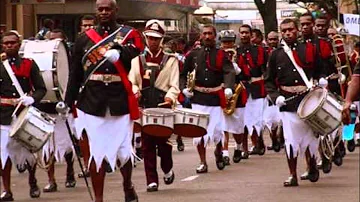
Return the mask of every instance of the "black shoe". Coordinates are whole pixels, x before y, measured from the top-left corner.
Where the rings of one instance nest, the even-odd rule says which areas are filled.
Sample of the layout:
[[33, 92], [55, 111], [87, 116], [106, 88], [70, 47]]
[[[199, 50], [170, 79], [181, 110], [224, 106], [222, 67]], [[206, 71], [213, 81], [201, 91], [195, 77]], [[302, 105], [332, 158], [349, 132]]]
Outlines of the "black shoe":
[[336, 166], [341, 166], [343, 163], [343, 157], [341, 157], [341, 155], [339, 151], [335, 150], [334, 157], [333, 156], [333, 161]]
[[134, 150], [136, 150], [135, 154], [137, 154], [135, 155], [141, 159], [143, 159], [142, 150], [141, 148], [137, 148]]
[[266, 150], [265, 147], [264, 141], [262, 135], [260, 135], [258, 141], [258, 146], [257, 144], [258, 151], [258, 155], [262, 156], [263, 155], [264, 155]]
[[126, 191], [125, 192], [125, 202], [138, 202], [138, 197], [136, 193], [134, 188], [131, 189]]
[[65, 187], [68, 188], [72, 188], [76, 186], [76, 181], [73, 175], [69, 175], [69, 177], [68, 175], [65, 183]]
[[234, 163], [239, 163], [240, 162], [242, 157], [241, 156], [242, 151], [240, 150], [235, 149], [234, 151], [233, 160]]
[[229, 166], [230, 164], [230, 158], [228, 156], [224, 156], [223, 158], [224, 160], [225, 166]]
[[268, 151], [273, 150], [274, 150], [273, 146], [271, 145], [272, 146], [267, 146], [267, 150], [270, 150]]
[[16, 167], [19, 173], [24, 173], [27, 169], [27, 163], [26, 163], [22, 165], [16, 165]]
[[252, 146], [251, 152], [250, 150], [249, 155], [259, 155], [259, 149], [255, 146], [253, 148]]
[[223, 170], [225, 167], [225, 162], [223, 156], [222, 157], [222, 152], [219, 152], [219, 154], [216, 150], [214, 153], [216, 161], [216, 165], [219, 170]]
[[322, 169], [325, 174], [330, 173], [330, 172], [332, 168], [332, 164], [330, 160], [326, 159], [326, 157], [323, 157], [322, 162]]
[[244, 152], [241, 153], [241, 159], [248, 159], [249, 157], [249, 152], [244, 151]]
[[31, 185], [30, 190], [30, 192], [29, 193], [31, 198], [39, 198], [40, 196], [40, 192], [41, 194], [39, 187], [38, 188], [37, 184], [33, 184], [35, 185]]
[[355, 149], [355, 145], [356, 147], [355, 142], [355, 140], [353, 139], [348, 141], [347, 142], [347, 148], [349, 152], [353, 152]]
[[207, 173], [208, 172], [208, 168], [207, 165], [202, 163], [202, 164], [199, 165], [196, 169], [196, 173]]
[[105, 169], [106, 173], [112, 173], [113, 171], [109, 163], [107, 161], [105, 164]]
[[309, 180], [309, 172], [307, 171], [301, 175], [300, 178], [302, 180]]
[[281, 149], [280, 143], [277, 141], [275, 141], [272, 146], [272, 148], [273, 148], [275, 152], [279, 152]]
[[46, 185], [43, 189], [43, 191], [44, 193], [55, 192], [57, 191], [57, 184], [55, 183], [50, 183]]
[[315, 169], [310, 170], [308, 173], [308, 177], [309, 181], [313, 182], [317, 182], [319, 178], [319, 170], [315, 168]]
[[172, 173], [173, 174], [169, 177], [164, 177], [163, 180], [164, 178], [164, 182], [167, 186], [168, 185], [172, 184], [175, 178], [175, 175], [173, 171], [171, 171]]
[[177, 143], [177, 147], [178, 151], [184, 151], [184, 144], [182, 140], [178, 140]]
[[284, 186], [285, 187], [289, 187], [298, 186], [298, 182], [297, 179], [291, 176], [292, 177], [289, 177], [286, 181], [285, 180], [283, 184]]
[[83, 175], [83, 172], [78, 173], [78, 178], [84, 178], [84, 174], [85, 174], [85, 175], [87, 178], [90, 177], [90, 172], [86, 169], [85, 168], [84, 173]]
[[13, 194], [10, 192], [5, 192], [5, 191], [1, 194], [0, 201], [14, 201]]
[[158, 185], [155, 183], [150, 183], [147, 187], [147, 192], [154, 192], [158, 191]]

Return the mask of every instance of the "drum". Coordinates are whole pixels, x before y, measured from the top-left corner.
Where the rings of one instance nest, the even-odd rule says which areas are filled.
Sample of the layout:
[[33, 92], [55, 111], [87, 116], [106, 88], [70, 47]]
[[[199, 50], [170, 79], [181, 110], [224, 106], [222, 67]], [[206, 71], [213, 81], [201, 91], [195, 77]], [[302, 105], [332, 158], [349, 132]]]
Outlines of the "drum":
[[175, 112], [175, 116], [174, 133], [181, 136], [186, 137], [200, 137], [206, 134], [207, 132], [207, 127], [209, 123], [209, 114], [194, 110], [185, 108], [177, 108], [173, 111]]
[[10, 133], [10, 137], [16, 140], [32, 153], [39, 151], [44, 145], [48, 140], [50, 136], [54, 133], [55, 120], [47, 114], [40, 111], [34, 107], [31, 106], [24, 109], [13, 123], [12, 125], [12, 129]]
[[297, 115], [302, 119], [317, 133], [321, 135], [329, 134], [330, 133], [340, 126], [341, 122], [341, 118], [342, 104], [332, 93], [327, 90], [323, 88], [316, 88], [305, 96], [301, 102], [298, 108]]
[[69, 65], [68, 52], [65, 44], [59, 39], [53, 40], [37, 40], [33, 41], [27, 40], [23, 40], [21, 47], [19, 51], [19, 54], [27, 58], [31, 58], [35, 61], [39, 68], [45, 83], [47, 90], [47, 92], [42, 101], [47, 103], [52, 102], [52, 103], [62, 101], [64, 100], [68, 81], [69, 73]]
[[141, 117], [142, 125], [142, 131], [148, 134], [153, 136], [164, 137], [170, 137], [173, 133], [175, 116], [173, 110], [164, 108], [147, 108], [149, 109], [144, 109], [142, 112], [142, 119]]

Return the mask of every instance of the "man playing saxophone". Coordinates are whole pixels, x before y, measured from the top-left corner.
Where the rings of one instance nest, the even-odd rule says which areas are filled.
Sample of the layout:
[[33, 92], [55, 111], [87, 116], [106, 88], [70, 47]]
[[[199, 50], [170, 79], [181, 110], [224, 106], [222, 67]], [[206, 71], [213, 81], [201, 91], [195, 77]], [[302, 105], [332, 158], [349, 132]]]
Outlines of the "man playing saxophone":
[[247, 96], [246, 91], [241, 81], [243, 76], [239, 67], [237, 63], [237, 53], [235, 45], [236, 35], [233, 30], [224, 30], [220, 32], [221, 48], [227, 53], [232, 60], [232, 63], [236, 74], [235, 85], [235, 90], [234, 94], [231, 98], [227, 100], [226, 108], [224, 110], [224, 118], [222, 121], [222, 128], [224, 132], [225, 136], [224, 144], [222, 154], [224, 158], [225, 165], [230, 165], [230, 161], [228, 149], [229, 133], [232, 133], [234, 138], [236, 142], [236, 145], [234, 153], [233, 158], [234, 163], [238, 163], [241, 159], [241, 144], [243, 136], [244, 130], [244, 115], [245, 105], [247, 100]]

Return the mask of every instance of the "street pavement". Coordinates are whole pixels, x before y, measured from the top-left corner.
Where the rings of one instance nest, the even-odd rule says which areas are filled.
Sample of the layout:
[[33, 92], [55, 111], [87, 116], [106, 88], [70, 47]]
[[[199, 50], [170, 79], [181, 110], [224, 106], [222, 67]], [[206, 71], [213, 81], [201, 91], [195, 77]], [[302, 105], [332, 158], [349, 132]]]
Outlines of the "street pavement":
[[[209, 170], [208, 174], [196, 174], [195, 169], [199, 162], [197, 152], [190, 139], [185, 139], [185, 152], [177, 152], [175, 140], [173, 150], [174, 170], [176, 178], [173, 184], [165, 185], [162, 179], [163, 173], [159, 167], [159, 192], [146, 193], [146, 186], [143, 162], [138, 162], [133, 172], [133, 181], [140, 201], [149, 202], [291, 202], [359, 202], [359, 147], [352, 153], [348, 152], [341, 167], [333, 166], [332, 172], [328, 174], [320, 173], [320, 179], [316, 184], [309, 181], [299, 181], [300, 187], [283, 188], [283, 182], [288, 176], [288, 170], [284, 151], [277, 153], [267, 150], [264, 156], [253, 156], [236, 164], [232, 162], [223, 171], [217, 170], [213, 153], [214, 145], [207, 150]], [[66, 164], [56, 164], [56, 175], [58, 187], [58, 193], [42, 193], [40, 199], [30, 199], [29, 194], [29, 188], [27, 184], [27, 173], [19, 174], [15, 168], [12, 172], [12, 189], [16, 202], [30, 202], [34, 201], [45, 202], [87, 202], [91, 201], [83, 179], [77, 179], [77, 184], [75, 188], [64, 188]], [[122, 179], [119, 170], [113, 173], [107, 174], [104, 192], [106, 202], [116, 202], [125, 201], [122, 189]], [[47, 184], [47, 176], [44, 170], [38, 169], [37, 175], [38, 183], [41, 188]], [[302, 158], [298, 160], [298, 177], [305, 171], [305, 162]], [[77, 162], [75, 165], [76, 173], [80, 170]], [[232, 158], [233, 146], [229, 150]], [[270, 143], [267, 137], [264, 142]], [[230, 145], [234, 145], [232, 140]]]

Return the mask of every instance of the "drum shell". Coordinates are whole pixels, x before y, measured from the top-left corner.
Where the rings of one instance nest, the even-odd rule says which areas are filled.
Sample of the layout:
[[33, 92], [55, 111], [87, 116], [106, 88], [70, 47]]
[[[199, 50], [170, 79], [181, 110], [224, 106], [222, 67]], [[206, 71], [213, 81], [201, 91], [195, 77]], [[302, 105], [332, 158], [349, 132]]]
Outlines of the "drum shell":
[[151, 108], [147, 109], [142, 110], [142, 116], [141, 120], [142, 124], [142, 132], [143, 132], [149, 135], [160, 137], [169, 137], [173, 134], [174, 126], [174, 122], [175, 116], [172, 110], [168, 109], [158, 108]]
[[189, 109], [175, 109], [174, 112], [175, 112], [175, 116], [174, 133], [175, 134], [185, 137], [189, 137], [191, 138], [204, 136], [207, 132], [207, 127], [209, 123], [209, 115], [207, 114], [199, 113], [193, 110]]
[[33, 153], [39, 151], [44, 145], [48, 140], [54, 131], [55, 124], [50, 116], [40, 111], [33, 107], [28, 107], [22, 111], [17, 119], [13, 122], [11, 132], [9, 136], [17, 141], [28, 150]]
[[46, 94], [43, 98], [41, 102], [50, 103], [56, 103], [64, 100], [68, 81], [69, 71], [69, 56], [67, 47], [65, 43], [58, 39], [53, 40], [34, 40], [36, 41], [23, 40], [19, 53], [21, 55], [24, 57], [33, 59], [38, 66], [46, 86], [47, 90]]
[[[342, 105], [340, 102], [332, 93], [325, 89], [317, 88], [305, 96], [300, 104], [297, 112], [300, 118], [304, 120], [313, 129], [316, 134], [325, 135], [330, 133], [340, 126], [341, 122], [341, 117]], [[310, 102], [315, 99], [319, 99], [319, 105], [308, 113], [304, 110], [307, 106], [312, 104]]]

